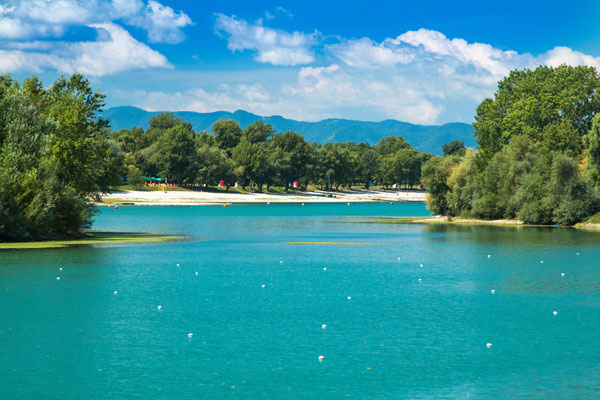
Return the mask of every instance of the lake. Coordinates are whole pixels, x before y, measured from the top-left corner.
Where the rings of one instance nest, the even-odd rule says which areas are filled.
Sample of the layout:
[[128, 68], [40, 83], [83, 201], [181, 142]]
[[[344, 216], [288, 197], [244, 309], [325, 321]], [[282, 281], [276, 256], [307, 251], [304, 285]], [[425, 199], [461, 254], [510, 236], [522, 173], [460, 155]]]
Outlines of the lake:
[[[564, 228], [540, 228], [359, 223], [371, 216], [427, 216], [424, 204], [374, 203], [370, 204], [267, 204], [220, 207], [127, 207], [99, 209], [94, 230], [141, 231], [188, 235], [188, 241], [151, 245], [79, 247], [59, 249], [0, 252], [0, 399], [151, 399], [456, 399], [570, 399], [597, 398], [600, 392], [600, 234]], [[313, 242], [362, 244], [317, 244]]]

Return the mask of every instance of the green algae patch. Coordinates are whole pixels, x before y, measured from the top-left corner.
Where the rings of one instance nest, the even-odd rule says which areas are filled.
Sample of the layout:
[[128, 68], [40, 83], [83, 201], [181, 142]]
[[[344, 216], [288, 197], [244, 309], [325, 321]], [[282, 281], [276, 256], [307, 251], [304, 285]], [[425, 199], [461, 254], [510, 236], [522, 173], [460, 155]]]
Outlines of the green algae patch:
[[361, 246], [370, 245], [386, 245], [389, 243], [383, 243], [361, 242], [341, 242], [321, 241], [295, 241], [291, 242], [285, 242], [288, 244], [293, 244], [316, 245], [357, 245]]
[[72, 246], [89, 245], [134, 244], [157, 243], [180, 241], [188, 239], [186, 236], [158, 234], [152, 233], [128, 232], [92, 231], [87, 233], [85, 237], [61, 240], [27, 241], [29, 242], [6, 242], [0, 243], [0, 250], [37, 249], [41, 249], [64, 248]]

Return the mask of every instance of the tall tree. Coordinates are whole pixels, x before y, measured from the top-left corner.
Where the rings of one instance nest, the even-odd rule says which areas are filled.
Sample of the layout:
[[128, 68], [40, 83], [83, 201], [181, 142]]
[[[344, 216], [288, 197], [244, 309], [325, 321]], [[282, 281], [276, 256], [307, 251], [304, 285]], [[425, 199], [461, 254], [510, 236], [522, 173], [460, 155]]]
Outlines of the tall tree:
[[442, 145], [443, 154], [446, 155], [453, 155], [455, 154], [460, 156], [464, 156], [466, 151], [466, 147], [463, 141], [458, 140], [454, 140], [450, 142], [450, 143]]
[[232, 149], [237, 146], [242, 136], [242, 131], [238, 123], [230, 119], [228, 120], [221, 120], [216, 122], [212, 125], [212, 129], [215, 135], [215, 140], [219, 148], [230, 151]]
[[[545, 130], [548, 126], [568, 122], [569, 126], [581, 136], [590, 128], [592, 117], [600, 111], [600, 77], [594, 67], [574, 67], [563, 65], [557, 68], [547, 67], [540, 67], [534, 70], [514, 70], [498, 84], [498, 89], [493, 98], [486, 99], [478, 106], [474, 126], [479, 148], [478, 157], [480, 166], [484, 166], [493, 156], [516, 135], [524, 135], [535, 141], [541, 141], [546, 134], [556, 132]], [[569, 133], [563, 129], [563, 133]]]

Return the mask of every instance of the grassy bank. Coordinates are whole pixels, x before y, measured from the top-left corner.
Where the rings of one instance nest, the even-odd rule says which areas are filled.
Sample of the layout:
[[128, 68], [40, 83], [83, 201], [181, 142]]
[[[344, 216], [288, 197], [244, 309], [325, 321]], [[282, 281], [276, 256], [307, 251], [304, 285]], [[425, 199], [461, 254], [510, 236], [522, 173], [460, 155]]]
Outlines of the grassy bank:
[[186, 236], [166, 235], [150, 233], [124, 232], [115, 232], [91, 231], [86, 237], [61, 240], [27, 241], [29, 242], [6, 242], [0, 243], [0, 250], [62, 248], [73, 246], [86, 245], [121, 244], [133, 244], [154, 243], [176, 241], [185, 240]]
[[[526, 224], [518, 220], [509, 220], [505, 219], [497, 220], [490, 220], [463, 218], [451, 218], [439, 217], [377, 217], [365, 220], [351, 221], [348, 222], [369, 223], [402, 224], [438, 224], [461, 225], [501, 226], [512, 227], [535, 227], [556, 228], [558, 225], [544, 225]], [[600, 212], [585, 221], [571, 226], [559, 226], [562, 227], [596, 231], [600, 231]]]
[[435, 216], [437, 217], [378, 217], [366, 220], [354, 221], [352, 222], [369, 223], [407, 224], [441, 224], [464, 225], [500, 226], [525, 227], [556, 227], [556, 225], [538, 225], [526, 224], [518, 220], [509, 220], [505, 219], [497, 220], [489, 220], [465, 218], [452, 218]]

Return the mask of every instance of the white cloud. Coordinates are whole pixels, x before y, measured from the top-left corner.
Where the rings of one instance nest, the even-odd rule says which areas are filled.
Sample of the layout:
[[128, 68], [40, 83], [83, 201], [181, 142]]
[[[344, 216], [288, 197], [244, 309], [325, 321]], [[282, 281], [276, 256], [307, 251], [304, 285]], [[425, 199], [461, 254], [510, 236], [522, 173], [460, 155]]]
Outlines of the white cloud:
[[105, 39], [103, 40], [70, 43], [66, 42], [29, 42], [22, 44], [17, 43], [7, 50], [0, 50], [0, 72], [24, 71], [39, 72], [47, 69], [51, 69], [66, 73], [80, 72], [93, 76], [101, 76], [131, 69], [164, 68], [172, 68], [165, 57], [142, 43], [135, 40], [126, 30], [119, 26], [111, 23], [90, 25]]
[[228, 16], [221, 14], [216, 14], [215, 29], [217, 33], [226, 35], [228, 42], [228, 48], [233, 51], [253, 50], [258, 52], [254, 59], [258, 62], [290, 66], [308, 64], [315, 60], [311, 48], [316, 42], [317, 33], [307, 34], [299, 32], [290, 33], [265, 27], [259, 24], [250, 24], [244, 20], [238, 19], [234, 16]]
[[397, 49], [390, 40], [386, 40], [378, 44], [367, 38], [363, 38], [356, 40], [350, 40], [337, 44], [329, 46], [329, 49], [332, 53], [346, 64], [353, 67], [366, 68], [381, 66], [391, 66], [397, 64], [407, 64], [414, 61], [415, 56], [414, 52], [410, 52], [403, 49]]
[[142, 16], [137, 17], [130, 19], [131, 23], [147, 30], [150, 42], [157, 42], [174, 44], [180, 42], [185, 38], [181, 28], [191, 24], [192, 22], [188, 15], [182, 12], [177, 13], [170, 7], [164, 6], [156, 1], [149, 0], [145, 12]]
[[555, 67], [565, 64], [574, 66], [579, 65], [585, 65], [592, 66], [600, 70], [600, 58], [591, 56], [571, 49], [567, 47], [562, 47], [558, 46], [540, 56], [543, 64]]
[[[164, 56], [143, 43], [133, 38], [127, 30], [113, 21], [146, 29], [150, 42], [177, 43], [184, 39], [182, 28], [192, 23], [190, 18], [183, 12], [177, 12], [155, 0], [150, 0], [146, 3], [141, 0], [7, 0], [0, 8], [0, 72], [42, 72], [49, 69], [67, 73], [78, 71], [91, 75], [100, 76], [132, 69], [161, 68], [173, 68]], [[69, 41], [61, 40], [67, 31], [73, 27], [82, 27], [95, 29], [98, 37], [95, 41]]]
[[[130, 104], [153, 110], [189, 110], [201, 112], [242, 109], [262, 115], [281, 115], [291, 118], [313, 121], [326, 118], [342, 118], [376, 120], [391, 118], [414, 123], [433, 124], [455, 121], [471, 122], [477, 105], [496, 90], [498, 81], [502, 79], [513, 69], [534, 68], [540, 65], [557, 66], [561, 64], [600, 66], [600, 59], [563, 47], [557, 47], [542, 54], [535, 55], [500, 49], [486, 43], [471, 43], [459, 38], [451, 39], [439, 32], [423, 29], [407, 32], [378, 42], [369, 38], [351, 39], [338, 39], [338, 43], [323, 46], [320, 35], [283, 32], [223, 15], [217, 15], [216, 30], [228, 38], [228, 46], [232, 51], [253, 50], [257, 61], [279, 65], [300, 65], [295, 68], [265, 68], [262, 73], [242, 78], [226, 76], [211, 79], [221, 84], [211, 84], [209, 78], [195, 88], [161, 92], [157, 90], [140, 96], [121, 92], [120, 97]], [[326, 64], [316, 64], [313, 51], [318, 51], [320, 60], [327, 60]], [[288, 71], [277, 75], [275, 71]]]
[[143, 0], [8, 0], [9, 5], [0, 6], [0, 39], [27, 39], [45, 37], [61, 37], [68, 28], [74, 26], [84, 26], [108, 22], [121, 21], [127, 24], [146, 29], [150, 42], [177, 43], [184, 39], [182, 28], [192, 23], [191, 19], [183, 12], [175, 12], [171, 7], [165, 6], [154, 0], [149, 0], [145, 6]]

